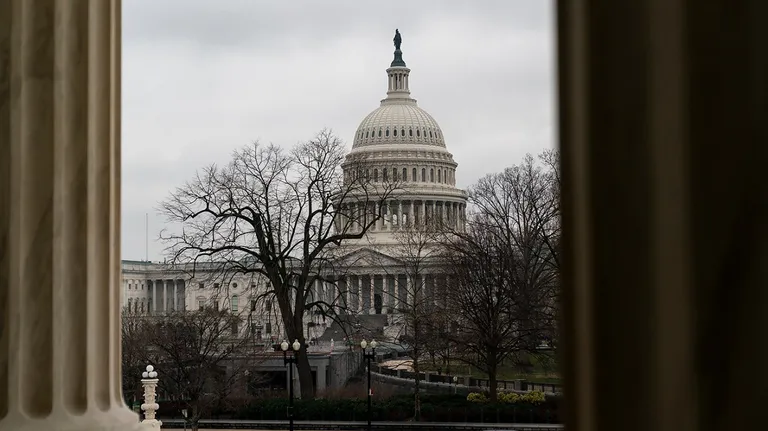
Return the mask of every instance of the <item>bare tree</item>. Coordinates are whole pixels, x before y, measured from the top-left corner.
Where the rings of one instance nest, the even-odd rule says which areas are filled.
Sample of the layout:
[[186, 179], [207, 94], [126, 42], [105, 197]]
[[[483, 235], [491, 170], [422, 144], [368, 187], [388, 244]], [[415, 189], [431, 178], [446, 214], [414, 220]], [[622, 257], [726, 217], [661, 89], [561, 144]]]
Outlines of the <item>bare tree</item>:
[[[429, 219], [421, 223], [415, 223], [411, 219], [392, 233], [396, 244], [390, 249], [394, 259], [401, 262], [397, 265], [383, 264], [382, 268], [395, 274], [401, 274], [406, 276], [405, 286], [401, 286], [400, 280], [396, 281], [392, 300], [395, 304], [398, 319], [399, 333], [394, 336], [394, 342], [411, 351], [412, 367], [414, 374], [414, 420], [421, 420], [420, 395], [420, 365], [423, 357], [427, 354], [434, 354], [435, 339], [442, 321], [443, 302], [438, 298], [445, 297], [437, 278], [445, 274], [445, 269], [440, 260], [441, 252], [438, 239], [443, 228], [439, 220]], [[385, 290], [385, 294], [393, 295]]]
[[224, 168], [208, 167], [161, 203], [160, 209], [170, 221], [182, 224], [181, 232], [160, 235], [167, 245], [172, 263], [218, 262], [220, 271], [239, 274], [260, 273], [269, 280], [269, 286], [259, 299], [275, 299], [288, 338], [299, 340], [302, 347], [298, 357], [297, 367], [303, 398], [313, 398], [314, 389], [303, 331], [303, 321], [305, 314], [314, 310], [333, 318], [340, 304], [336, 299], [314, 298], [313, 287], [318, 280], [337, 284], [340, 272], [334, 265], [335, 250], [347, 241], [362, 238], [381, 216], [381, 205], [397, 188], [396, 183], [372, 181], [368, 173], [367, 160], [350, 156], [345, 163], [346, 148], [341, 140], [328, 131], [322, 131], [313, 139], [286, 151], [277, 146], [254, 144], [235, 152], [231, 163]]
[[122, 353], [121, 357], [122, 365], [121, 369], [122, 375], [122, 385], [124, 397], [127, 403], [132, 406], [137, 401], [141, 400], [142, 388], [140, 381], [140, 377], [148, 360], [148, 340], [146, 339], [147, 315], [138, 312], [128, 306], [123, 307], [121, 319], [122, 323], [121, 327], [122, 337], [121, 341], [122, 345]]
[[145, 319], [145, 338], [148, 348], [146, 353], [148, 361], [157, 366], [161, 371], [160, 390], [168, 397], [184, 403], [189, 413], [189, 420], [194, 430], [201, 416], [210, 408], [224, 400], [240, 380], [244, 379], [245, 367], [253, 363], [255, 356], [262, 350], [256, 350], [248, 337], [239, 337], [240, 317], [232, 314], [227, 310], [217, 310], [212, 307], [206, 307], [200, 310], [175, 312]]
[[[501, 173], [486, 176], [470, 189], [470, 201], [477, 210], [469, 218], [465, 231], [451, 232], [444, 243], [446, 261], [450, 263], [455, 283], [448, 295], [452, 315], [456, 318], [455, 327], [459, 330], [450, 334], [462, 351], [461, 359], [487, 373], [489, 377], [491, 396], [495, 400], [498, 367], [507, 359], [519, 360], [521, 356], [535, 353], [542, 340], [555, 341], [559, 267], [559, 176], [551, 169], [553, 165], [540, 166], [528, 155], [523, 164], [509, 168]], [[544, 158], [556, 164], [556, 153], [546, 153]]]

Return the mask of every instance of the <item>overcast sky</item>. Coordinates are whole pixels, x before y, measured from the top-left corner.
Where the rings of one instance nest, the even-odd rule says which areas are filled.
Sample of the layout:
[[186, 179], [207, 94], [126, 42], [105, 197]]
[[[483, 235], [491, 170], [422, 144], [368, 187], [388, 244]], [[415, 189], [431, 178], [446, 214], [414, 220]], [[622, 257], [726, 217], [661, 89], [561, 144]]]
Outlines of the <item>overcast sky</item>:
[[447, 146], [458, 163], [457, 183], [464, 188], [486, 174], [520, 162], [524, 155], [555, 147], [555, 81], [553, 8], [550, 0], [420, 0], [416, 1], [306, 0], [129, 0], [123, 2], [123, 128], [122, 243], [123, 259], [145, 259], [145, 213], [149, 220], [149, 260], [163, 260], [162, 244], [156, 240], [165, 220], [156, 213], [158, 202], [209, 162], [227, 163], [233, 150], [256, 140], [288, 146], [310, 138], [327, 126], [350, 144], [360, 121], [386, 96], [386, 69], [392, 59], [394, 29], [400, 28], [403, 56], [410, 70], [411, 96], [440, 123]]

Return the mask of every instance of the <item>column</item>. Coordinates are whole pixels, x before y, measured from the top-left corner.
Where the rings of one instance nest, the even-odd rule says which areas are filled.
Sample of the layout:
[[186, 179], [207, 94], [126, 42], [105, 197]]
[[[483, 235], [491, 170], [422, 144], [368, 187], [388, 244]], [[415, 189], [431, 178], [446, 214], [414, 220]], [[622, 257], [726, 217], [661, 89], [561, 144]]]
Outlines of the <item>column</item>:
[[172, 306], [174, 311], [178, 311], [178, 289], [177, 291], [178, 280], [173, 280], [173, 295]]
[[414, 298], [415, 288], [415, 281], [412, 276], [406, 274], [406, 298], [405, 300], [407, 308], [415, 304]]
[[370, 276], [369, 274], [369, 314], [373, 315], [375, 312], [374, 300], [375, 294], [375, 275], [371, 274]]
[[410, 201], [410, 205], [409, 222], [411, 226], [415, 226], [416, 224], [416, 218], [414, 210], [414, 201], [412, 198]]
[[358, 314], [363, 314], [363, 310], [364, 304], [362, 292], [362, 276], [358, 275], [356, 276], [357, 298], [357, 302], [356, 306]]
[[[379, 231], [382, 229], [383, 223], [383, 219], [379, 217], [376, 221], [375, 226], [375, 230]], [[380, 201], [375, 203], [376, 207], [376, 214], [378, 217], [381, 213], [381, 205]]]
[[166, 313], [168, 312], [168, 286], [168, 280], [162, 280], [163, 292], [163, 312]]
[[398, 200], [398, 228], [401, 228], [403, 225], [403, 209], [402, 200]]
[[422, 210], [422, 215], [421, 222], [422, 226], [426, 225], [427, 215], [427, 209], [426, 200], [422, 200], [421, 202]]
[[385, 221], [387, 230], [391, 230], [392, 228], [392, 212], [391, 203], [390, 201], [386, 201], [387, 213]]
[[26, 431], [89, 429], [93, 431], [126, 431], [138, 428], [138, 417], [125, 406], [121, 394], [120, 321], [121, 270], [120, 251], [120, 1], [0, 1], [0, 52], [5, 53], [0, 66], [0, 231], [0, 356], [0, 429]]

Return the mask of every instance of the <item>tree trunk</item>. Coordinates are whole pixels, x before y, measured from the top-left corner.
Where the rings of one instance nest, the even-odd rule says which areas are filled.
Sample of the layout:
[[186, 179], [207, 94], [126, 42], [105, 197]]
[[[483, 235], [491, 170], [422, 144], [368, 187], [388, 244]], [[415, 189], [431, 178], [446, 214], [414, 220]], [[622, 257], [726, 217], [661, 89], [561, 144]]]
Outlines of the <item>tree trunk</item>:
[[489, 396], [491, 402], [497, 402], [497, 368], [495, 363], [493, 364], [488, 364]]
[[302, 345], [300, 353], [297, 360], [297, 369], [300, 385], [301, 398], [306, 400], [313, 399], [315, 395], [314, 385], [309, 360], [307, 354], [307, 350], [302, 336], [298, 339]]
[[418, 356], [419, 352], [418, 349], [414, 348], [413, 369], [415, 377], [414, 394], [414, 421], [421, 421], [420, 398], [420, 378], [418, 360]]

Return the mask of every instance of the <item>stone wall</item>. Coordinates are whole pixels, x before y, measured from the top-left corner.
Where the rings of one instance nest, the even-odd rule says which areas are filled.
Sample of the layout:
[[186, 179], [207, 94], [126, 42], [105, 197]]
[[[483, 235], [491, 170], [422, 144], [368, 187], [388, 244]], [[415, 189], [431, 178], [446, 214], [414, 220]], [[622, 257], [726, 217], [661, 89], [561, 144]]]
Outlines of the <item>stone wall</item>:
[[336, 351], [331, 354], [330, 359], [330, 369], [328, 387], [332, 389], [344, 387], [349, 379], [357, 373], [362, 365], [362, 354], [358, 351], [345, 350], [347, 351]]

